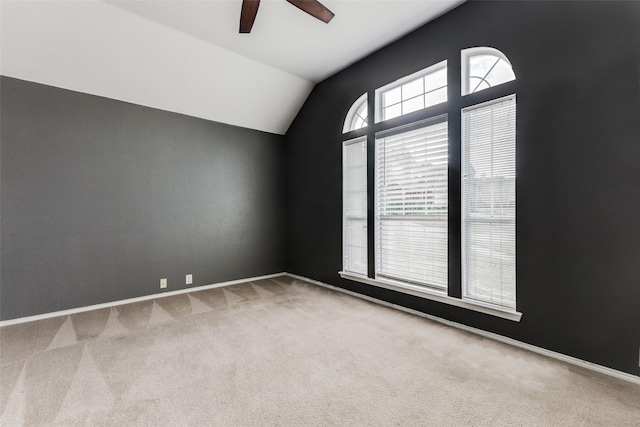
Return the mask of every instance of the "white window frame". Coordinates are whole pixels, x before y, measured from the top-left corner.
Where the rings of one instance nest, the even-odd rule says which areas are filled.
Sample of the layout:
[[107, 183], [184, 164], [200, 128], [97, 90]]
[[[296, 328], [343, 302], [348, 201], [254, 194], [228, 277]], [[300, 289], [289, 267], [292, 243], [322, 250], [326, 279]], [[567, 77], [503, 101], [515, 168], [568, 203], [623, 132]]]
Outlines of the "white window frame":
[[[465, 209], [470, 200], [465, 198], [465, 161], [468, 155], [465, 139], [468, 131], [466, 127], [465, 113], [471, 111], [487, 107], [507, 101], [512, 101], [514, 105], [514, 139], [513, 143], [514, 155], [513, 161], [514, 185], [516, 168], [515, 160], [515, 122], [517, 115], [516, 95], [512, 94], [467, 107], [461, 110], [461, 123], [462, 127], [461, 140], [461, 180], [461, 205], [462, 209], [461, 216], [461, 249], [462, 261], [461, 265], [462, 271], [462, 298], [471, 301], [480, 301], [484, 303], [502, 307], [506, 310], [515, 310], [515, 295], [513, 307], [507, 304], [507, 300], [501, 296], [496, 297], [495, 302], [487, 301], [493, 297], [482, 296], [479, 292], [475, 293], [470, 290], [469, 286], [470, 276], [468, 258], [470, 249], [466, 244], [468, 238], [467, 233], [467, 223], [484, 224], [516, 224], [516, 215], [514, 210], [513, 217], [503, 216], [494, 217], [492, 212], [490, 217], [480, 218], [468, 220]], [[499, 259], [491, 257], [491, 265], [506, 265]], [[491, 243], [488, 248], [494, 251], [493, 240], [496, 235], [491, 231]], [[514, 294], [516, 291], [516, 279], [514, 275], [512, 286]], [[515, 252], [516, 246], [516, 236], [514, 227], [513, 243]], [[496, 290], [495, 285], [491, 287], [491, 292]], [[492, 126], [492, 139], [495, 133]], [[504, 168], [504, 157], [501, 164]], [[516, 201], [514, 207], [518, 205]]]
[[[447, 68], [447, 60], [443, 60], [429, 67], [399, 79], [375, 90], [375, 124], [387, 120], [383, 118], [383, 111], [382, 98], [383, 94], [403, 85], [424, 77], [428, 75]], [[443, 101], [443, 102], [435, 105], [446, 103], [448, 101]], [[428, 108], [434, 105], [430, 105], [424, 108]], [[404, 115], [396, 116], [401, 117]]]
[[367, 155], [367, 137], [365, 136], [343, 141], [343, 152], [342, 156], [343, 160], [343, 205], [342, 212], [343, 216], [342, 231], [342, 239], [343, 243], [342, 247], [343, 265], [343, 271], [356, 275], [360, 275], [366, 277], [368, 273], [368, 219], [368, 213], [366, 209], [364, 213], [365, 231], [365, 243], [364, 241], [365, 253], [364, 272], [357, 272], [348, 268], [347, 258], [351, 252], [348, 249], [348, 242], [350, 241], [347, 237], [347, 225], [350, 219], [347, 214], [346, 204], [347, 196], [347, 184], [346, 180], [348, 175], [347, 173], [346, 148], [351, 145], [358, 144], [364, 144], [365, 168], [365, 177], [364, 181], [365, 191], [365, 195], [367, 190], [367, 179], [366, 175], [367, 167], [366, 163]]
[[[502, 306], [464, 297], [464, 295], [449, 296], [446, 290], [439, 289], [386, 278], [376, 278], [377, 266], [367, 268], [374, 271], [374, 276], [355, 274], [344, 270], [338, 273], [342, 278], [379, 287], [384, 288], [462, 308], [517, 322], [521, 320], [522, 313], [513, 308]], [[382, 94], [447, 66], [447, 61], [443, 60], [432, 66], [402, 78], [375, 90], [374, 107], [374, 122], [370, 123], [371, 117], [368, 118], [368, 125], [382, 123]], [[511, 66], [510, 62], [504, 54], [496, 49], [488, 47], [479, 47], [461, 50], [461, 60], [460, 77], [463, 84], [468, 80], [469, 64], [468, 57], [480, 54], [489, 54], [498, 56]], [[453, 101], [457, 106], [462, 100], [462, 107], [454, 114], [461, 114], [465, 108], [470, 108], [481, 104], [469, 105], [464, 101], [465, 94], [463, 90], [458, 100], [449, 99], [450, 94], [447, 89], [447, 101], [439, 104], [431, 105], [415, 112], [423, 111], [436, 105], [446, 105], [444, 116], [455, 112], [449, 107]], [[389, 130], [386, 124], [381, 124], [373, 129], [370, 127], [363, 138], [374, 138], [379, 133]], [[414, 126], [419, 122], [439, 117], [434, 115], [429, 118], [424, 119], [425, 113], [416, 117], [421, 117], [405, 126]], [[373, 203], [377, 206], [377, 183], [372, 190], [368, 189], [368, 194], [376, 198]], [[368, 240], [368, 244], [376, 244], [378, 230], [374, 229], [373, 240]], [[449, 144], [462, 143], [462, 129], [460, 129], [460, 141], [449, 141]], [[461, 283], [460, 293], [464, 294], [464, 284]], [[447, 88], [452, 83], [447, 75]], [[442, 115], [442, 109], [437, 109], [438, 115]], [[460, 240], [461, 250], [463, 245], [461, 233]], [[377, 229], [377, 222], [374, 218], [373, 224]], [[464, 267], [460, 265], [460, 276]], [[371, 183], [371, 179], [368, 179], [367, 183]], [[489, 103], [497, 98], [492, 98]], [[461, 191], [460, 197], [464, 197]], [[485, 95], [480, 95], [485, 99]], [[460, 212], [460, 217], [464, 214]]]
[[[511, 63], [505, 54], [499, 50], [494, 48], [484, 46], [482, 47], [478, 47], [463, 49], [461, 52], [461, 95], [464, 96], [471, 94], [469, 91], [469, 77], [470, 73], [469, 64], [469, 59], [474, 56], [483, 55], [489, 55], [497, 57], [503, 60], [511, 67], [514, 74], [514, 79], [508, 81], [512, 81], [516, 79], [515, 72]], [[509, 82], [506, 81], [492, 87], [496, 87], [502, 84]], [[472, 93], [480, 93], [483, 89]]]
[[[447, 283], [444, 286], [431, 283], [420, 283], [406, 279], [398, 279], [382, 273], [380, 265], [381, 254], [378, 249], [380, 241], [380, 218], [379, 171], [379, 162], [376, 154], [374, 203], [375, 219], [375, 230], [374, 228], [376, 253], [375, 260], [375, 276], [376, 280], [389, 283], [401, 288], [414, 289], [427, 288], [436, 292], [440, 292], [446, 295], [447, 289]], [[415, 130], [426, 128], [430, 126], [445, 123], [448, 125], [448, 115], [441, 115], [412, 123], [408, 125], [398, 127], [376, 133], [376, 148], [381, 138], [398, 135]], [[407, 221], [411, 221], [410, 217]]]
[[364, 104], [366, 110], [368, 113], [368, 94], [364, 93], [354, 102], [348, 111], [343, 125], [343, 134], [359, 129], [367, 128], [368, 124], [368, 117], [363, 118], [366, 124], [363, 126], [356, 128], [354, 126], [355, 119], [359, 111]]

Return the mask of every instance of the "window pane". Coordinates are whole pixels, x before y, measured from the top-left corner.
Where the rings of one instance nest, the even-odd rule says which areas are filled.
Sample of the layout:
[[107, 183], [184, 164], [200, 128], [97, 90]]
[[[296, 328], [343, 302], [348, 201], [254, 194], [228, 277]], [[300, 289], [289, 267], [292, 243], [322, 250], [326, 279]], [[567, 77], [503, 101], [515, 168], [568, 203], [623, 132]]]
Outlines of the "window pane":
[[365, 93], [358, 98], [352, 105], [349, 110], [345, 119], [345, 122], [343, 126], [343, 133], [346, 133], [367, 126], [367, 121], [368, 105], [367, 94]]
[[376, 216], [376, 276], [442, 289], [446, 289], [448, 278], [448, 228], [447, 224], [448, 190], [448, 145], [447, 122], [442, 122], [411, 131], [376, 139], [376, 179], [377, 185]]
[[466, 258], [466, 267], [469, 277], [465, 297], [510, 308], [515, 308], [515, 243], [513, 237], [515, 233], [515, 223], [494, 223], [479, 221], [471, 221], [466, 225], [467, 235], [466, 241], [470, 249]]
[[475, 77], [482, 79], [486, 76], [499, 60], [499, 58], [493, 55], [476, 55], [469, 58], [469, 75]]
[[491, 86], [495, 86], [508, 81], [514, 80], [515, 76], [512, 69], [510, 65], [504, 61], [505, 60], [500, 59], [495, 66], [491, 71], [487, 77], [487, 80]]
[[382, 99], [383, 107], [384, 108], [394, 104], [400, 103], [402, 99], [401, 98], [401, 88], [399, 87], [383, 93]]
[[424, 77], [425, 83], [425, 90], [428, 91], [432, 91], [432, 90], [447, 86], [447, 69], [446, 67], [427, 75]]
[[[377, 122], [395, 117], [425, 108], [431, 105], [446, 101], [447, 73], [447, 61], [445, 60], [426, 69], [406, 77], [376, 90], [375, 120]], [[438, 90], [437, 94], [429, 95], [431, 101], [424, 103], [425, 95]], [[402, 103], [402, 108], [398, 109], [392, 109], [391, 107], [399, 104]]]
[[462, 51], [463, 63], [463, 95], [480, 91], [515, 79], [515, 75], [509, 62], [501, 52], [495, 49], [486, 47], [476, 48], [466, 49]]
[[427, 221], [405, 220], [396, 221], [388, 219], [381, 219], [378, 226], [379, 240], [378, 248], [379, 254], [377, 272], [379, 276], [442, 289], [446, 288], [448, 273], [447, 242], [447, 220], [444, 217]]
[[515, 128], [516, 109], [515, 96], [502, 99], [463, 110], [462, 166], [463, 170], [463, 297], [515, 309], [515, 251], [516, 200], [515, 195]]
[[470, 91], [469, 93], [477, 92], [488, 88], [491, 87], [489, 83], [485, 80], [478, 77], [471, 76], [469, 80], [470, 87]]
[[357, 110], [356, 114], [364, 119], [368, 118], [367, 117], [368, 110], [367, 106], [368, 108], [367, 102], [363, 103], [361, 107]]
[[445, 87], [425, 94], [425, 107], [442, 103], [447, 101], [447, 88]]
[[402, 105], [402, 110], [403, 114], [407, 114], [411, 112], [419, 110], [424, 108], [424, 97], [425, 96], [421, 95], [403, 102]]
[[424, 93], [423, 78], [419, 78], [411, 82], [402, 85], [402, 100], [404, 101]]
[[384, 110], [384, 120], [387, 120], [392, 118], [397, 117], [402, 115], [402, 111], [401, 104], [396, 104], [392, 106], [385, 109]]
[[346, 142], [343, 148], [343, 243], [344, 271], [366, 275], [368, 255], [367, 250], [367, 160], [366, 137], [354, 142]]
[[363, 275], [367, 275], [367, 259], [368, 255], [367, 250], [367, 219], [351, 219], [345, 223], [345, 246], [344, 271], [348, 272], [357, 273]]

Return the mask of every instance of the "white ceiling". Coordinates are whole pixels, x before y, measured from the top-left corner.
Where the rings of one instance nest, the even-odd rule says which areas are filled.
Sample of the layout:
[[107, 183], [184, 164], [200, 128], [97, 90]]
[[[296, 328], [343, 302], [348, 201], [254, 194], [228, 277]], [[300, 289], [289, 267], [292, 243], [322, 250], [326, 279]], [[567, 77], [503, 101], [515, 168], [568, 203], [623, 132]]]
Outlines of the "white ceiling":
[[315, 84], [363, 57], [460, 4], [464, 0], [322, 0], [323, 4], [336, 14], [329, 24], [322, 23], [283, 0], [262, 0], [251, 35], [238, 33], [241, 0], [95, 1], [26, 1], [0, 0], [0, 74], [42, 83], [273, 133], [284, 134]]
[[241, 0], [226, 0], [208, 1], [194, 0], [144, 1], [110, 0], [112, 4], [143, 17], [266, 64], [316, 83], [456, 6], [462, 0], [322, 0], [323, 4], [336, 14], [328, 25], [301, 11], [284, 0], [262, 0], [251, 34], [238, 34]]

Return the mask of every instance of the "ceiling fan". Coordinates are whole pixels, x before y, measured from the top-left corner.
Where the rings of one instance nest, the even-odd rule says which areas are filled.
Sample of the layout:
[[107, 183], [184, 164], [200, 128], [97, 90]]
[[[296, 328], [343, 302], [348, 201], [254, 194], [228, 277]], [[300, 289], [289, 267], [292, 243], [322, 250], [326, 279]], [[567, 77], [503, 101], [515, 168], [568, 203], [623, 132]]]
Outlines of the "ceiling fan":
[[[286, 0], [291, 4], [297, 7], [301, 10], [318, 19], [327, 24], [334, 16], [334, 14], [317, 0]], [[258, 11], [260, 0], [243, 0], [241, 12], [239, 33], [250, 33]]]

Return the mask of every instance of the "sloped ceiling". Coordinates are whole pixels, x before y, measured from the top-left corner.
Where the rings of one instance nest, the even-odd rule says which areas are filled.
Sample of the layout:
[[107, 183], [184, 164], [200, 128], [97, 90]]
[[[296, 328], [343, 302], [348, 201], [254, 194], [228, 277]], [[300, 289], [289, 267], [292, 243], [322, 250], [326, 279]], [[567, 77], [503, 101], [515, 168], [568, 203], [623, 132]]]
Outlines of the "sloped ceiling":
[[329, 24], [323, 24], [282, 0], [262, 0], [252, 34], [237, 34], [241, 0], [121, 1], [24, 1], [1, 0], [0, 5], [0, 73], [4, 75], [272, 133], [284, 134], [315, 84], [361, 58], [458, 5], [463, 0], [327, 0], [322, 2], [337, 15]]

